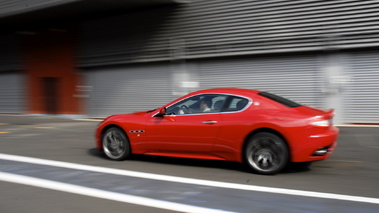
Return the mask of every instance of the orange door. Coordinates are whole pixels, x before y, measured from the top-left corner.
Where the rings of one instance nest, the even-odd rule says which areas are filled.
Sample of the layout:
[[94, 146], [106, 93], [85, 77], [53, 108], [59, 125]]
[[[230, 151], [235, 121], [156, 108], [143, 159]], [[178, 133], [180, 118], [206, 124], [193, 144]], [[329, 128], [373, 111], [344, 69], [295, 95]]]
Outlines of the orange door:
[[26, 63], [27, 87], [29, 106], [29, 113], [54, 114], [82, 114], [81, 101], [77, 95], [77, 86], [80, 85], [80, 78], [75, 68], [74, 55], [74, 48], [75, 40], [72, 32], [68, 29], [58, 31], [46, 30], [38, 32], [32, 35], [26, 35], [23, 37], [26, 53]]

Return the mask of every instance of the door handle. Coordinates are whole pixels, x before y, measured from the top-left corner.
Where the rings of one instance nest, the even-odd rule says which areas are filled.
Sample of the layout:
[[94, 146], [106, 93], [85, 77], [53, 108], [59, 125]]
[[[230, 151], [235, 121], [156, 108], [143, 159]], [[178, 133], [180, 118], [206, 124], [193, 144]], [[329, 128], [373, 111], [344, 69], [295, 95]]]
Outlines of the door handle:
[[216, 121], [204, 121], [201, 123], [206, 124], [215, 124], [218, 122]]

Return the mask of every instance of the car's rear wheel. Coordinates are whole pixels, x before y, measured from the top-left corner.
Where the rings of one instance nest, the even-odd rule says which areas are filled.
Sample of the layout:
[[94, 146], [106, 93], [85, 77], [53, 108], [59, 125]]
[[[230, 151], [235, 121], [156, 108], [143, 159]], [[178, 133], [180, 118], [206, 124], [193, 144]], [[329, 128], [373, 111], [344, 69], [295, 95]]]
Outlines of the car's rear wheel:
[[289, 160], [289, 155], [287, 145], [283, 139], [277, 135], [269, 132], [259, 132], [250, 138], [245, 148], [244, 152], [244, 156], [246, 164], [257, 173], [269, 175], [278, 173], [286, 166]]
[[127, 158], [130, 154], [130, 146], [129, 141], [124, 131], [117, 127], [112, 127], [105, 131], [103, 135], [102, 140], [103, 149], [105, 153], [110, 159], [117, 160], [123, 160]]

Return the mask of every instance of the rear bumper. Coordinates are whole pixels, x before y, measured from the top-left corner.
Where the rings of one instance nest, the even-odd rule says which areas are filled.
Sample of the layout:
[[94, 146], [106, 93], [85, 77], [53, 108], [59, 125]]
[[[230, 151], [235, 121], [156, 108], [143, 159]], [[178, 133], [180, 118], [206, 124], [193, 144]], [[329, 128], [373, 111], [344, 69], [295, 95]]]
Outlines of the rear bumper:
[[310, 134], [300, 142], [299, 142], [297, 147], [292, 150], [291, 161], [296, 162], [315, 161], [327, 159], [333, 152], [336, 146], [339, 132], [338, 128], [332, 127], [327, 130], [322, 132], [318, 132], [315, 134]]

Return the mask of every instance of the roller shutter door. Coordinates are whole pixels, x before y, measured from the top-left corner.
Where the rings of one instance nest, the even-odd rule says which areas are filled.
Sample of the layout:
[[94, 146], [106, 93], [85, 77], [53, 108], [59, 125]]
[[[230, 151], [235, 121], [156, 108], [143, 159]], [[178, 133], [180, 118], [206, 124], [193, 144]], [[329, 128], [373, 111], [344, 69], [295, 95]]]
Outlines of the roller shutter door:
[[131, 112], [148, 110], [160, 107], [169, 101], [173, 100], [171, 89], [170, 69], [168, 65], [137, 65], [114, 68], [99, 68], [84, 72], [86, 86], [89, 90], [87, 98], [87, 112], [89, 116], [96, 117], [102, 117], [114, 114], [132, 113]]
[[379, 123], [379, 81], [378, 83], [379, 75], [379, 52], [366, 52], [362, 53], [355, 53], [350, 55], [350, 69], [348, 70], [351, 81], [346, 88], [344, 92], [344, 102], [346, 118], [346, 123]]
[[322, 107], [323, 103], [321, 90], [322, 84], [322, 79], [319, 67], [319, 59], [315, 56], [311, 56], [303, 57], [296, 56], [292, 57], [278, 57], [250, 59], [218, 60], [200, 63], [201, 82], [200, 83], [202, 88], [235, 87], [268, 91], [288, 98], [299, 103], [315, 107]]
[[21, 74], [19, 73], [3, 72], [5, 73], [0, 73], [0, 113], [23, 113], [25, 110], [25, 103], [24, 84], [25, 86], [24, 80]]
[[242, 1], [220, 0], [198, 0], [175, 7], [156, 7], [128, 12], [124, 15], [86, 21], [81, 26], [81, 38], [78, 57], [79, 66], [84, 67], [101, 65], [120, 64], [153, 61], [169, 61], [179, 48], [185, 50], [185, 59], [196, 59], [229, 56], [258, 55], [262, 54], [303, 52], [358, 48], [379, 46], [379, 1], [359, 1], [355, 0], [333, 1], [310, 0], [304, 1], [285, 1], [281, 0], [269, 1], [246, 0]]

